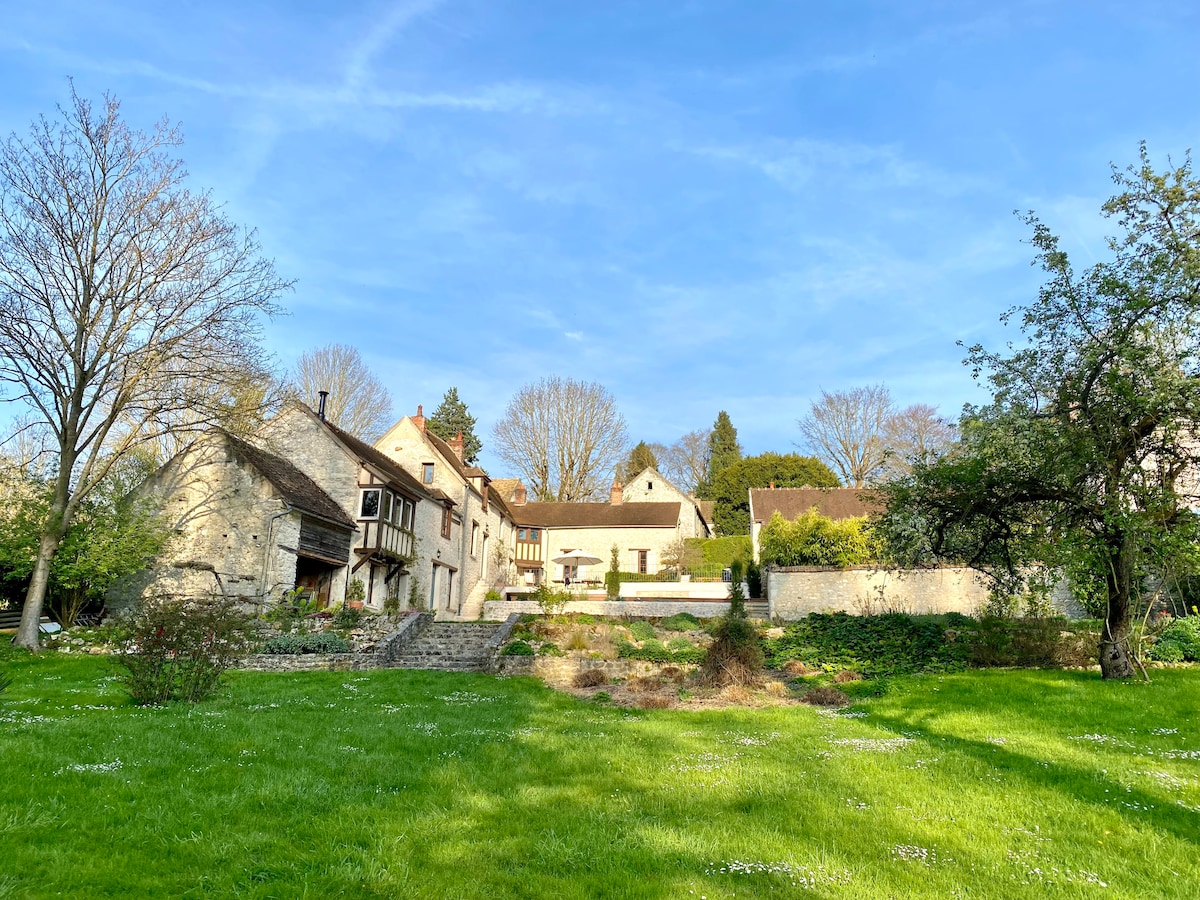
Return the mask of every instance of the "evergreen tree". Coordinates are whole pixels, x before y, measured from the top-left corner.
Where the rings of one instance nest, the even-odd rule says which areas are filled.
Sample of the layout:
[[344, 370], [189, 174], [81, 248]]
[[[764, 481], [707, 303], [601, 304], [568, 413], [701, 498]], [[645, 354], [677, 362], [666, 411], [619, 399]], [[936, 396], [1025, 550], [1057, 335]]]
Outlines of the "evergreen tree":
[[708, 449], [708, 465], [705, 480], [696, 488], [696, 495], [702, 499], [712, 499], [709, 494], [716, 479], [725, 469], [742, 459], [742, 450], [737, 438], [737, 433], [726, 411], [722, 410], [718, 414], [709, 438]]
[[465, 463], [475, 465], [483, 444], [474, 432], [476, 418], [470, 415], [466, 404], [460, 400], [456, 387], [451, 387], [445, 394], [440, 405], [427, 420], [426, 426], [429, 431], [446, 441], [454, 440], [461, 431], [464, 440], [463, 458]]
[[658, 469], [658, 461], [654, 452], [646, 442], [641, 441], [632, 449], [624, 467], [622, 480], [626, 482], [648, 468]]

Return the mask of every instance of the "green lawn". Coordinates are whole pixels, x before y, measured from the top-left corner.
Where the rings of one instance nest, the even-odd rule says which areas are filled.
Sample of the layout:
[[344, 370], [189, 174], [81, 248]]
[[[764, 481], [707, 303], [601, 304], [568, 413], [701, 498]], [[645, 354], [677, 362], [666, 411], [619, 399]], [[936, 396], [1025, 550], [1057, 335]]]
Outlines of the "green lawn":
[[1200, 728], [1195, 716], [1200, 670], [1159, 672], [1152, 684], [1107, 684], [1091, 673], [996, 671], [895, 679], [887, 693], [834, 715], [806, 707], [706, 712], [636, 712], [593, 705], [551, 692], [532, 680], [403, 672], [234, 675], [217, 699], [192, 708], [142, 709], [129, 705], [104, 659], [48, 654], [36, 660], [4, 650], [0, 668], [15, 677], [0, 709], [0, 753], [6, 774], [0, 811], [0, 897], [223, 897], [554, 898], [951, 897], [1196, 897], [1200, 876]]

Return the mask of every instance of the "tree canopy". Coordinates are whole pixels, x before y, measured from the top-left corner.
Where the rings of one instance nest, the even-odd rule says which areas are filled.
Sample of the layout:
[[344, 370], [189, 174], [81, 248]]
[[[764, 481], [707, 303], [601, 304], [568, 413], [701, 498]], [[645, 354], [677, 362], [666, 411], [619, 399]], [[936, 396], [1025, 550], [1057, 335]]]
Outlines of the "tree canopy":
[[878, 527], [898, 559], [958, 558], [989, 573], [1008, 591], [1021, 588], [1030, 565], [1043, 564], [1069, 573], [1073, 589], [1105, 619], [1099, 659], [1105, 677], [1127, 677], [1134, 670], [1128, 641], [1132, 610], [1140, 595], [1164, 584], [1173, 571], [1197, 571], [1197, 475], [1200, 457], [1200, 183], [1193, 175], [1190, 158], [1162, 173], [1155, 170], [1143, 144], [1140, 165], [1112, 173], [1119, 190], [1102, 208], [1118, 229], [1108, 243], [1110, 258], [1077, 273], [1051, 230], [1031, 213], [1026, 217], [1046, 280], [1034, 301], [1005, 314], [1019, 323], [1025, 342], [1003, 354], [971, 346], [965, 362], [992, 386], [992, 402], [963, 413], [960, 444], [943, 456], [914, 464], [912, 475], [882, 489], [888, 509]]
[[456, 387], [451, 387], [445, 393], [441, 403], [427, 420], [426, 428], [445, 441], [454, 440], [460, 432], [464, 438], [463, 457], [465, 462], [471, 465], [476, 464], [483, 445], [481, 440], [475, 434], [476, 417], [469, 414], [467, 405], [460, 399]]
[[392, 423], [393, 405], [391, 394], [382, 382], [368, 367], [359, 350], [351, 345], [335, 343], [304, 352], [297, 362], [293, 382], [294, 388], [300, 399], [314, 409], [319, 409], [319, 393], [328, 392], [325, 408], [325, 418], [345, 431], [371, 443], [381, 437]]
[[568, 502], [590, 500], [608, 488], [610, 479], [622, 460], [627, 442], [625, 421], [609, 391], [600, 384], [552, 376], [522, 387], [510, 400], [502, 416], [493, 429], [495, 452], [522, 476], [535, 500]]
[[753, 488], [767, 488], [773, 483], [778, 487], [837, 487], [840, 483], [834, 473], [820, 460], [793, 453], [780, 454], [769, 452], [739, 460], [721, 471], [709, 489], [708, 499], [714, 500], [714, 521], [723, 535], [748, 534], [750, 529], [749, 490]]
[[227, 373], [250, 370], [262, 353], [257, 344], [263, 314], [275, 312], [274, 299], [288, 286], [261, 255], [255, 238], [226, 220], [208, 193], [189, 191], [182, 163], [167, 152], [182, 142], [176, 130], [164, 121], [149, 134], [130, 129], [120, 117], [118, 101], [108, 96], [97, 108], [74, 93], [57, 120], [38, 119], [25, 139], [12, 134], [0, 149], [0, 381], [9, 399], [23, 402], [52, 435], [57, 465], [16, 644], [37, 650], [38, 624], [53, 559], [79, 506], [126, 454], [174, 427], [201, 428], [229, 413], [224, 404]]
[[653, 449], [644, 441], [640, 441], [630, 452], [622, 468], [621, 480], [627, 482], [648, 468], [658, 469], [659, 461]]

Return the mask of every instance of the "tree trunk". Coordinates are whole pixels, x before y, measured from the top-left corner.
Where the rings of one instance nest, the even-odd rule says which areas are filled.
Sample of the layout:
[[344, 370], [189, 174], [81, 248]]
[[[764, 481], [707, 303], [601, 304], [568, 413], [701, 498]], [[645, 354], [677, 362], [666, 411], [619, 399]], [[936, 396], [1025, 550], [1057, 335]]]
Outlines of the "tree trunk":
[[1108, 601], [1103, 633], [1098, 647], [1101, 672], [1104, 679], [1120, 679], [1129, 678], [1135, 675], [1132, 652], [1129, 643], [1134, 572], [1132, 544], [1128, 536], [1118, 535], [1110, 548], [1110, 556], [1106, 582]]
[[26, 597], [20, 624], [13, 642], [16, 646], [23, 647], [35, 653], [40, 649], [39, 634], [39, 625], [49, 580], [50, 566], [63, 536], [59, 529], [51, 529], [41, 536], [38, 552]]

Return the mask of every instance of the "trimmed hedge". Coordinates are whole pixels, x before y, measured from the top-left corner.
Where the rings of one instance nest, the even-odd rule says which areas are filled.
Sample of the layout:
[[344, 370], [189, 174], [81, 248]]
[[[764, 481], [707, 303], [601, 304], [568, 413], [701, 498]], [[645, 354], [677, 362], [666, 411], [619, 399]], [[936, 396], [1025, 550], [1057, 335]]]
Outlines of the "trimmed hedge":
[[260, 652], [268, 654], [325, 654], [350, 652], [352, 646], [339, 636], [331, 632], [324, 631], [304, 634], [288, 634], [278, 636], [267, 641]]

